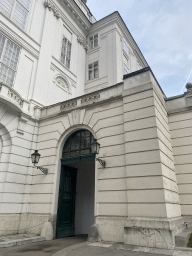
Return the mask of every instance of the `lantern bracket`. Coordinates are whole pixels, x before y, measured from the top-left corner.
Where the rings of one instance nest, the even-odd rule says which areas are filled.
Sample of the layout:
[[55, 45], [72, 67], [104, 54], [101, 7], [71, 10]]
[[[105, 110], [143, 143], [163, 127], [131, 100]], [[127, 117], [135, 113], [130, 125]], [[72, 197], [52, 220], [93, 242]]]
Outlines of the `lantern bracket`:
[[36, 166], [36, 168], [40, 170], [45, 174], [49, 173], [48, 172], [48, 169], [47, 168], [39, 167], [41, 166]]
[[105, 169], [106, 163], [105, 161], [100, 159], [101, 158], [96, 158], [96, 159]]

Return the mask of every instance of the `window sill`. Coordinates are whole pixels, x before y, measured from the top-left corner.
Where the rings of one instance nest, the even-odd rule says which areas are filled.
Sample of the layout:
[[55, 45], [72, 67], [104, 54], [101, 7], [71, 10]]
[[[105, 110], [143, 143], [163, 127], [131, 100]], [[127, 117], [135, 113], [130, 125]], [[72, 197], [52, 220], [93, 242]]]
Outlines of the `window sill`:
[[88, 50], [87, 53], [90, 54], [95, 52], [99, 50], [100, 48], [100, 46], [98, 46], [94, 48]]
[[86, 80], [88, 81], [84, 84], [86, 85], [91, 83], [97, 81], [107, 78], [107, 76], [104, 77], [96, 78], [95, 78], [91, 80]]
[[[74, 76], [77, 77], [73, 72], [69, 69], [59, 60], [53, 56], [52, 57], [53, 59], [63, 67]], [[54, 63], [54, 65], [55, 65], [55, 64]]]

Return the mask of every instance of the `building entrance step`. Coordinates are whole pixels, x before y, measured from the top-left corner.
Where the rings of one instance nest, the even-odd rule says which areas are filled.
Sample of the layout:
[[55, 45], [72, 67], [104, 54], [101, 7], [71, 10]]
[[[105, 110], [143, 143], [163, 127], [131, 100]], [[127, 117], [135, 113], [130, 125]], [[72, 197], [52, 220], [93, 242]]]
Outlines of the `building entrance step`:
[[14, 246], [30, 244], [30, 243], [34, 243], [38, 242], [45, 241], [45, 237], [39, 236], [34, 235], [36, 234], [15, 234], [17, 235], [12, 235], [0, 237], [0, 248], [5, 248]]

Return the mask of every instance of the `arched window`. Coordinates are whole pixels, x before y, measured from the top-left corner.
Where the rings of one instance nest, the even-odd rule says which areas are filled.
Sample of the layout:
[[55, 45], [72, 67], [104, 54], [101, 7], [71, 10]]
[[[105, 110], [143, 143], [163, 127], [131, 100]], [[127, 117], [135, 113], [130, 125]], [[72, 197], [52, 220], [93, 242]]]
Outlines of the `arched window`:
[[86, 130], [79, 130], [71, 135], [67, 140], [65, 143], [62, 154], [62, 158], [70, 157], [81, 156], [89, 154], [90, 156], [91, 152], [91, 144], [94, 139], [94, 138], [90, 131]]

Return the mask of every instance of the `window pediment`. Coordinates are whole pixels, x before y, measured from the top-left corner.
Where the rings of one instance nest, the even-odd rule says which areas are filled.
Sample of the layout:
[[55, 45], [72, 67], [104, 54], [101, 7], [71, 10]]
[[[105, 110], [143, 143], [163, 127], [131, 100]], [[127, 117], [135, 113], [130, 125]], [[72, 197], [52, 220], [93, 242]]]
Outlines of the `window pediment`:
[[55, 79], [55, 83], [59, 86], [64, 88], [65, 90], [70, 91], [70, 87], [67, 81], [61, 76], [57, 76]]

